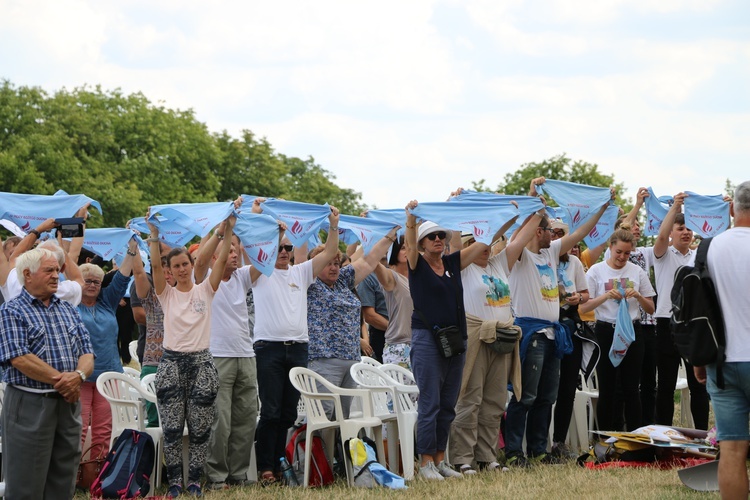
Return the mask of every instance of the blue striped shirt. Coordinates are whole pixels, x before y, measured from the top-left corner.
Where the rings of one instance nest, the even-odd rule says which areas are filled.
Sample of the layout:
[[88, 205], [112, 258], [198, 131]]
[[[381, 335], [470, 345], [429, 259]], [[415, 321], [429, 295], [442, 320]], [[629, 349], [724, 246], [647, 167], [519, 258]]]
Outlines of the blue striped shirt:
[[76, 309], [70, 304], [52, 296], [48, 307], [43, 302], [29, 294], [24, 287], [20, 295], [0, 306], [0, 362], [5, 370], [4, 381], [10, 384], [41, 390], [53, 390], [53, 386], [30, 378], [12, 366], [11, 359], [29, 354], [33, 354], [60, 372], [74, 371], [77, 367], [79, 358], [84, 354], [93, 353], [89, 335]]

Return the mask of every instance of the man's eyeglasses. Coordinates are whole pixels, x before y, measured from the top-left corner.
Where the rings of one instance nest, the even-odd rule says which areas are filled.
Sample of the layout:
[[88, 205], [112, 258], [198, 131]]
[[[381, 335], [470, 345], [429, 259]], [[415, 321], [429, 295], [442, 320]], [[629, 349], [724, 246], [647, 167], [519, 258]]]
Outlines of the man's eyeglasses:
[[431, 241], [435, 241], [436, 238], [439, 238], [441, 240], [445, 240], [447, 235], [448, 234], [444, 231], [440, 231], [432, 233], [431, 233], [426, 236], [427, 239]]
[[87, 285], [101, 286], [102, 282], [103, 281], [88, 279], [83, 282]]
[[542, 228], [538, 228], [541, 229], [544, 231], [548, 231], [552, 233], [556, 232], [555, 231], [555, 229], [549, 227], [546, 227]]
[[293, 248], [294, 248], [293, 245], [289, 244], [287, 245], [279, 245], [279, 247], [278, 251], [280, 252], [283, 250], [287, 251], [288, 252], [292, 252]]

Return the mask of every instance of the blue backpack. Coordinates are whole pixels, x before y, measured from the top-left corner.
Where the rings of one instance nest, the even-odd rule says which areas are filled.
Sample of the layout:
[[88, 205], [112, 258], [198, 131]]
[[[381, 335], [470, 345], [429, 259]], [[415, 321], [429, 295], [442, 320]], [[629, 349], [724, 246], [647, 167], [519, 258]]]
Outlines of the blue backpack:
[[150, 489], [150, 475], [153, 469], [155, 452], [153, 440], [149, 434], [126, 428], [114, 443], [106, 458], [99, 475], [92, 484], [90, 490], [92, 498], [123, 499], [131, 499], [140, 496], [146, 497]]

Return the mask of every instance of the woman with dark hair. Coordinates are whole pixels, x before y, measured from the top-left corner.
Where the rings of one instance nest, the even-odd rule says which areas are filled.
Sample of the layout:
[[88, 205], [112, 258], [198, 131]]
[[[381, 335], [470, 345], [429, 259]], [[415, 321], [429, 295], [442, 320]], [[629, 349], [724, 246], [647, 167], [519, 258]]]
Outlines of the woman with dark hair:
[[455, 407], [460, 389], [465, 355], [461, 354], [446, 358], [440, 353], [434, 328], [457, 327], [466, 343], [467, 336], [461, 277], [461, 270], [473, 262], [489, 246], [481, 243], [475, 243], [466, 248], [448, 255], [444, 255], [449, 231], [430, 221], [423, 222], [417, 231], [417, 217], [410, 212], [417, 206], [417, 201], [412, 201], [406, 206], [407, 218], [405, 235], [410, 293], [414, 304], [412, 319], [411, 359], [413, 371], [420, 394], [418, 410], [416, 452], [420, 455], [419, 475], [426, 480], [442, 480], [446, 477], [464, 477], [446, 464], [445, 454], [451, 425], [455, 417]]
[[193, 258], [184, 247], [172, 249], [167, 256], [167, 264], [176, 283], [174, 287], [168, 285], [162, 270], [158, 229], [149, 222], [151, 260], [154, 289], [164, 314], [163, 355], [156, 374], [156, 384], [160, 418], [164, 432], [164, 450], [169, 484], [168, 497], [176, 497], [182, 493], [182, 436], [186, 420], [189, 433], [189, 469], [186, 489], [191, 495], [201, 496], [200, 481], [207, 457], [211, 427], [215, 414], [214, 404], [219, 385], [218, 374], [209, 351], [211, 304], [221, 281], [231, 248], [235, 216], [231, 214], [223, 224], [224, 240], [210, 276], [199, 285], [193, 283]]
[[[599, 387], [597, 414], [599, 429], [614, 430], [617, 406], [615, 397], [618, 380], [622, 391], [625, 418], [627, 429], [632, 430], [642, 426], [642, 415], [639, 391], [639, 384], [644, 352], [644, 344], [637, 321], [639, 317], [639, 306], [647, 313], [652, 314], [654, 310], [654, 303], [652, 298], [655, 294], [645, 270], [628, 261], [633, 248], [634, 237], [630, 231], [620, 228], [615, 231], [610, 239], [610, 253], [608, 259], [591, 267], [587, 274], [588, 288], [592, 298], [578, 307], [584, 312], [594, 310], [597, 319], [595, 330], [602, 354], [596, 369]], [[627, 300], [629, 314], [635, 331], [635, 341], [631, 343], [619, 365], [615, 366], [608, 355], [612, 346], [617, 319], [620, 300]]]
[[388, 326], [385, 332], [385, 345], [383, 351], [383, 364], [397, 364], [411, 370], [410, 354], [411, 336], [411, 318], [413, 311], [413, 304], [409, 289], [407, 261], [407, 248], [402, 235], [391, 245], [391, 254], [388, 261], [388, 268], [379, 263], [375, 270], [375, 274], [383, 289], [389, 318]]

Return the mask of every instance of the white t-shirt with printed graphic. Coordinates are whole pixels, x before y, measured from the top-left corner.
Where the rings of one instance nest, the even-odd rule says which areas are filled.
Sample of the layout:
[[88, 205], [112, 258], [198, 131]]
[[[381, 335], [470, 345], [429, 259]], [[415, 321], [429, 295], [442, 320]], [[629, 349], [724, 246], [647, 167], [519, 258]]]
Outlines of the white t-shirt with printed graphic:
[[553, 322], [557, 322], [559, 318], [559, 295], [557, 275], [561, 240], [551, 241], [550, 248], [542, 249], [538, 255], [525, 248], [522, 253], [519, 261], [515, 263], [510, 278], [511, 295], [513, 299], [513, 310], [516, 317], [531, 317]]
[[461, 279], [463, 287], [464, 307], [467, 313], [483, 319], [507, 322], [512, 319], [510, 289], [508, 277], [509, 273], [505, 249], [502, 252], [490, 258], [486, 267], [481, 267], [476, 264], [471, 264], [461, 271]]
[[[637, 291], [644, 297], [653, 297], [655, 293], [648, 276], [640, 267], [630, 262], [626, 263], [622, 269], [614, 269], [605, 261], [593, 265], [586, 274], [590, 298], [596, 298], [615, 288], [615, 283], [619, 281], [623, 289], [632, 288]], [[608, 299], [594, 310], [597, 320], [615, 323], [618, 316], [619, 302], [613, 299]], [[638, 319], [639, 315], [638, 301], [634, 298], [627, 300], [629, 313], [632, 320]]]

